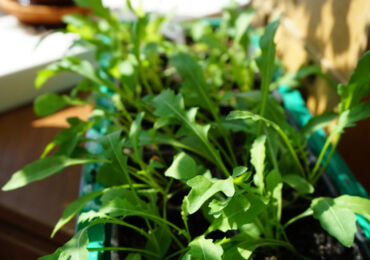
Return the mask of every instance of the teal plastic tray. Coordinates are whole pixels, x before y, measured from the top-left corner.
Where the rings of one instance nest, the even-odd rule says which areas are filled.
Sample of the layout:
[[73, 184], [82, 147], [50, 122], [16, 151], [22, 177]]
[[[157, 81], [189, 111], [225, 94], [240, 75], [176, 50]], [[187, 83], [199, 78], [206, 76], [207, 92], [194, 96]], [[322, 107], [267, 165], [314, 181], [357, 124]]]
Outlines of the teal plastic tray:
[[[347, 194], [360, 196], [369, 198], [367, 192], [354, 176], [348, 166], [336, 151], [327, 168], [327, 172], [331, 180], [341, 194]], [[284, 106], [286, 110], [293, 118], [298, 128], [302, 128], [312, 117], [299, 91], [290, 89], [289, 87], [281, 86], [278, 90], [283, 100]], [[89, 241], [88, 248], [100, 248], [109, 245], [110, 235], [109, 228], [103, 224], [91, 228], [88, 233]], [[81, 184], [80, 195], [103, 188], [99, 184], [95, 182], [91, 172], [95, 170], [100, 166], [96, 164], [87, 164], [84, 168]], [[325, 142], [326, 134], [322, 129], [314, 133], [308, 141], [311, 149], [316, 156], [319, 154]], [[367, 238], [370, 239], [370, 224], [368, 220], [357, 214], [358, 222]], [[89, 131], [88, 135], [91, 137], [97, 137], [104, 133], [108, 122], [105, 122], [103, 125], [97, 126]], [[89, 260], [100, 260], [109, 259], [109, 253], [108, 255], [102, 251], [89, 252]], [[100, 206], [97, 199], [86, 205], [83, 212], [95, 209]], [[214, 26], [218, 27], [221, 19], [215, 18], [213, 19], [204, 19]], [[92, 152], [98, 152], [100, 148], [91, 143], [87, 145], [87, 149]], [[256, 47], [259, 45], [259, 37], [253, 37], [250, 43]], [[96, 101], [108, 107], [110, 106], [105, 99]], [[80, 230], [84, 226], [78, 225], [76, 230]]]
[[[361, 184], [357, 180], [347, 165], [338, 152], [335, 152], [326, 170], [327, 173], [341, 195], [342, 194], [349, 194], [369, 198], [368, 194]], [[292, 90], [288, 87], [281, 86], [278, 90], [282, 98], [285, 109], [293, 118], [298, 128], [302, 128], [312, 117], [312, 115], [308, 109], [299, 91], [297, 90]], [[318, 156], [326, 140], [326, 134], [324, 130], [320, 129], [312, 135], [308, 141], [310, 147], [315, 155]], [[370, 223], [364, 217], [357, 215], [359, 225], [361, 226], [365, 235], [369, 239], [370, 237]]]

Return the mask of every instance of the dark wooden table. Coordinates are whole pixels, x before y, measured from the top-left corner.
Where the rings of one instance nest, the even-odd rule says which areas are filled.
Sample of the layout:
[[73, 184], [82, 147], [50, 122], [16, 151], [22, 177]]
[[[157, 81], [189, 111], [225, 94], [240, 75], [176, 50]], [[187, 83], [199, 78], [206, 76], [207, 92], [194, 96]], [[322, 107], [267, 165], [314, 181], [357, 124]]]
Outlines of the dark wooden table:
[[[4, 192], [0, 191], [0, 259], [34, 259], [40, 256], [51, 253], [58, 247], [64, 244], [73, 234], [75, 224], [73, 220], [67, 225], [51, 240], [50, 236], [51, 232], [66, 206], [78, 196], [81, 167], [72, 167], [59, 174], [14, 191]], [[0, 115], [0, 185], [3, 186], [14, 172], [20, 169], [25, 165], [39, 158], [45, 145], [49, 143], [58, 132], [67, 126], [66, 118], [76, 116], [86, 120], [91, 108], [87, 107], [76, 107], [63, 110], [54, 115], [43, 118], [36, 118], [30, 105]]]

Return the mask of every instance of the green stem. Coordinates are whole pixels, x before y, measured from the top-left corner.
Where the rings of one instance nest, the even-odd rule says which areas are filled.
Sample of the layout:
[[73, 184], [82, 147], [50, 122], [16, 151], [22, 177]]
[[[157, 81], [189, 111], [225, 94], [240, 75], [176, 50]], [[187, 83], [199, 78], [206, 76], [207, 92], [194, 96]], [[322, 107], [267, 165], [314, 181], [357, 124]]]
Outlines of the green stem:
[[164, 258], [164, 260], [168, 260], [178, 255], [183, 253], [188, 250], [188, 248], [185, 248], [181, 249], [168, 256]]
[[313, 176], [313, 183], [314, 185], [321, 176], [324, 172], [331, 160], [333, 156], [337, 146], [340, 140], [341, 136], [341, 134], [339, 133], [335, 135], [333, 143], [330, 151], [328, 157], [327, 157], [325, 162], [316, 176]]
[[288, 149], [292, 156], [294, 161], [300, 172], [303, 177], [306, 178], [306, 175], [304, 170], [300, 162], [296, 153], [289, 140], [289, 139], [283, 131], [279, 128], [275, 128], [285, 143]]
[[336, 136], [334, 135], [339, 135], [338, 140], [339, 142], [340, 134], [336, 134], [334, 131], [333, 133], [329, 135], [329, 136], [326, 140], [326, 141], [320, 153], [313, 170], [312, 171], [310, 176], [310, 180], [313, 181], [315, 178], [316, 180], [316, 175], [327, 151], [327, 150], [330, 146], [332, 139]]
[[219, 143], [215, 138], [210, 137], [211, 141], [215, 144], [218, 150], [222, 153], [224, 157], [230, 165], [233, 165], [234, 164], [231, 158], [225, 150]]
[[307, 209], [307, 210], [296, 216], [290, 219], [289, 221], [284, 224], [283, 228], [285, 229], [290, 225], [294, 223], [296, 221], [303, 218], [313, 215], [313, 210], [310, 208]]

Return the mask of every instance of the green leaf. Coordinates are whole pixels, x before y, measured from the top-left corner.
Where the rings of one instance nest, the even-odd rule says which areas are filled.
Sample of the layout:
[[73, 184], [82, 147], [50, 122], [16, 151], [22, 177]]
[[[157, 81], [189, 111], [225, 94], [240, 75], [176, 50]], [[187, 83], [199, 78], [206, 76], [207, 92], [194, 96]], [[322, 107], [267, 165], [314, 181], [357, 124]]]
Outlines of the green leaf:
[[280, 174], [277, 170], [273, 170], [267, 175], [266, 180], [266, 190], [272, 195], [270, 195], [272, 199], [271, 202], [271, 207], [270, 207], [275, 213], [277, 217], [278, 222], [281, 218], [282, 208], [282, 190], [283, 186], [282, 179]]
[[370, 51], [367, 51], [361, 58], [351, 76], [349, 81], [347, 85], [339, 85], [338, 88], [339, 95], [341, 96], [341, 102], [339, 105], [340, 111], [342, 112], [349, 109], [353, 106], [359, 104], [362, 98], [363, 98], [370, 94], [370, 77], [368, 72], [370, 65]]
[[214, 117], [215, 115], [216, 107], [213, 103], [210, 97], [210, 91], [209, 87], [206, 83], [203, 75], [203, 71], [197, 62], [194, 57], [189, 54], [185, 53], [176, 53], [170, 57], [170, 61], [175, 67], [178, 72], [182, 77], [186, 85], [193, 93], [197, 93], [199, 99], [197, 103], [200, 106], [204, 108], [208, 108]]
[[291, 140], [280, 127], [279, 125], [257, 114], [247, 111], [233, 111], [227, 116], [227, 120], [248, 119], [259, 122], [263, 122], [266, 126], [271, 127], [277, 132], [284, 142], [288, 149], [294, 161], [297, 168], [303, 177], [304, 175], [305, 177], [305, 172], [292, 145]]
[[99, 85], [104, 85], [104, 82], [96, 75], [95, 70], [92, 64], [85, 60], [81, 60], [75, 57], [68, 57], [53, 63], [46, 67], [46, 69], [39, 71], [37, 76], [35, 80], [35, 88], [39, 88], [51, 77], [61, 72], [73, 72], [82, 76], [92, 81]]
[[210, 232], [216, 230], [220, 230], [224, 232], [241, 228], [244, 225], [253, 221], [261, 212], [265, 210], [266, 206], [262, 200], [257, 196], [251, 194], [242, 194], [234, 196], [226, 206], [219, 202], [217, 203], [220, 206], [218, 210], [215, 210], [215, 206], [216, 202], [212, 201], [210, 205], [212, 210], [208, 213], [217, 213], [213, 214], [215, 218], [208, 230]]
[[[117, 174], [111, 177], [121, 181], [116, 184], [124, 184], [129, 182], [129, 176], [127, 164], [128, 156], [124, 156], [122, 152], [122, 147], [120, 133], [121, 135], [121, 130], [119, 130], [104, 136], [98, 139], [98, 141], [103, 147], [105, 156], [111, 160], [110, 165], [115, 169], [111, 171], [111, 174]], [[108, 174], [109, 170], [107, 167], [105, 173]], [[109, 177], [107, 175], [104, 179]]]
[[55, 252], [49, 255], [48, 255], [38, 258], [38, 260], [56, 260], [60, 259], [60, 256], [62, 252], [62, 248], [58, 248]]
[[53, 254], [39, 258], [39, 260], [87, 260], [88, 258], [88, 253], [87, 246], [89, 241], [86, 227], [77, 233], [63, 246], [57, 249]]
[[288, 174], [283, 176], [283, 182], [287, 184], [294, 189], [300, 194], [310, 194], [314, 192], [314, 188], [311, 183], [310, 184], [307, 180], [300, 176], [296, 174]]
[[192, 214], [199, 210], [204, 203], [216, 193], [222, 191], [225, 195], [229, 197], [233, 196], [235, 191], [232, 176], [224, 180], [207, 178], [203, 176], [196, 176], [188, 181], [186, 184], [192, 188], [190, 192], [186, 197], [189, 203], [188, 208], [188, 214]]
[[274, 39], [275, 33], [279, 24], [279, 20], [275, 20], [267, 25], [264, 33], [260, 40], [260, 47], [262, 52], [261, 56], [257, 60], [257, 64], [259, 68], [261, 75], [261, 91], [262, 99], [260, 113], [261, 116], [264, 116], [269, 90], [269, 86], [273, 76], [274, 68], [275, 52], [275, 48]]
[[94, 191], [86, 194], [80, 197], [76, 200], [69, 204], [67, 208], [64, 211], [61, 218], [60, 218], [53, 231], [50, 237], [54, 237], [55, 233], [59, 230], [67, 223], [77, 214], [82, 210], [87, 203], [102, 194], [103, 191], [99, 190], [101, 191]]
[[37, 98], [34, 103], [34, 111], [36, 115], [41, 116], [46, 116], [54, 113], [62, 109], [68, 105], [66, 101], [62, 97], [57, 94], [52, 93], [48, 93], [43, 95], [42, 95]]
[[349, 247], [353, 244], [356, 231], [356, 216], [351, 210], [344, 208], [339, 207], [335, 205], [334, 199], [325, 197], [321, 197], [313, 200], [311, 204], [311, 208], [314, 212], [313, 217], [319, 220], [321, 225], [328, 233], [334, 237], [345, 246]]
[[245, 234], [241, 233], [230, 239], [231, 243], [225, 244], [225, 252], [222, 259], [224, 260], [233, 259], [249, 259], [255, 249], [259, 247], [270, 247], [268, 246], [274, 247], [281, 246], [289, 248], [292, 250], [292, 245], [284, 241], [271, 239], [258, 239], [249, 236]]
[[74, 2], [78, 5], [82, 7], [89, 8], [92, 10], [93, 10], [94, 14], [104, 17], [108, 17], [110, 16], [110, 12], [109, 9], [105, 8], [102, 3], [102, 0], [74, 0]]
[[258, 66], [261, 74], [262, 84], [262, 89], [267, 88], [270, 83], [272, 79], [274, 67], [275, 51], [275, 46], [274, 41], [275, 33], [279, 25], [279, 20], [275, 20], [267, 25], [264, 33], [260, 40], [260, 47], [262, 52], [261, 56], [257, 61]]
[[129, 138], [133, 147], [136, 160], [140, 163], [142, 159], [142, 155], [140, 150], [139, 149], [139, 138], [141, 131], [141, 123], [143, 118], [145, 114], [146, 113], [142, 112], [141, 113], [140, 112], [132, 123], [130, 127], [129, 136]]
[[93, 162], [98, 162], [102, 160], [96, 159], [77, 159], [69, 158], [65, 156], [55, 156], [53, 157], [49, 157], [43, 158], [29, 164], [22, 169], [13, 174], [11, 178], [2, 188], [3, 191], [13, 190], [24, 186], [35, 181], [43, 179], [61, 171], [65, 168], [69, 166], [88, 163]]
[[155, 215], [154, 213], [150, 211], [148, 206], [145, 202], [141, 200], [135, 200], [134, 202], [131, 195], [131, 198], [114, 198], [114, 199], [103, 204], [99, 211], [101, 213], [103, 213], [111, 216], [112, 217], [117, 217], [119, 216], [123, 218], [130, 216], [140, 216], [144, 217], [146, 216]]
[[278, 128], [280, 131], [280, 127], [278, 125], [271, 121], [259, 115], [249, 111], [241, 111], [235, 110], [237, 111], [233, 111], [227, 115], [226, 119], [229, 120], [245, 119], [249, 119], [255, 121], [261, 121], [265, 123], [268, 126], [272, 127], [277, 130]]
[[[198, 124], [195, 120], [197, 109], [193, 108], [188, 111], [184, 111], [184, 105], [183, 100], [181, 95], [175, 95], [172, 90], [167, 89], [163, 91], [153, 99], [153, 104], [155, 108], [154, 114], [161, 117], [176, 118], [182, 125], [177, 134], [178, 137], [182, 137], [185, 136], [190, 137], [194, 136], [198, 141], [197, 146], [201, 145], [203, 149], [207, 154], [205, 156], [207, 159], [212, 158], [214, 163], [227, 175], [229, 174], [222, 161], [218, 152], [211, 144], [208, 139], [208, 131], [211, 125], [202, 125]], [[198, 151], [198, 154], [202, 155], [204, 151]]]
[[353, 212], [360, 214], [366, 218], [370, 221], [370, 200], [366, 198], [364, 198], [357, 196], [343, 195], [334, 199], [335, 206], [351, 210]]
[[[147, 242], [145, 249], [151, 252], [155, 252], [158, 256], [157, 257], [151, 256], [151, 259], [155, 259], [162, 260], [169, 248], [172, 240], [170, 231], [171, 232], [168, 226], [166, 225], [159, 225], [154, 229], [152, 234], [151, 235], [155, 237], [153, 240], [149, 240]], [[153, 241], [159, 242], [156, 245]]]
[[247, 167], [243, 166], [237, 166], [239, 167], [235, 167], [233, 170], [232, 177], [238, 177], [245, 173], [248, 169]]
[[251, 150], [251, 163], [254, 167], [256, 171], [256, 173], [254, 176], [254, 181], [255, 185], [259, 188], [260, 192], [263, 193], [265, 184], [264, 181], [264, 166], [266, 154], [265, 151], [266, 137], [265, 135], [261, 135], [254, 141]]
[[141, 260], [141, 255], [137, 253], [130, 253], [130, 255], [129, 253], [125, 259], [126, 260]]
[[183, 152], [181, 152], [175, 156], [173, 161], [171, 165], [165, 172], [165, 176], [171, 177], [178, 180], [186, 181], [192, 178], [196, 175], [196, 165], [195, 161], [192, 157], [187, 154]]
[[67, 121], [70, 125], [70, 127], [59, 132], [57, 136], [54, 139], [54, 144], [58, 145], [58, 149], [55, 153], [55, 155], [59, 155], [72, 156], [72, 155], [76, 148], [83, 138], [87, 130], [92, 126], [93, 122], [87, 122], [83, 121], [78, 118], [68, 118]]
[[332, 132], [337, 133], [341, 133], [346, 128], [355, 126], [355, 123], [359, 121], [370, 117], [370, 101], [366, 101], [356, 105], [345, 111], [340, 114], [338, 123]]
[[179, 94], [175, 95], [174, 91], [168, 89], [163, 91], [153, 99], [153, 104], [155, 108], [154, 114], [157, 116], [162, 117], [169, 118], [174, 117], [174, 118], [181, 116], [184, 112], [184, 103], [181, 94]]
[[105, 187], [110, 187], [118, 185], [127, 184], [127, 180], [126, 179], [122, 174], [121, 170], [118, 164], [119, 163], [114, 162], [116, 163], [104, 164], [102, 165], [98, 168], [96, 176], [96, 181], [103, 185]]
[[[251, 9], [241, 14], [240, 14], [236, 20], [235, 23], [235, 30], [234, 43], [241, 44], [242, 46], [242, 44], [241, 40], [245, 37], [246, 37], [248, 29], [252, 21], [253, 17], [255, 13], [255, 10]], [[242, 47], [246, 48], [249, 46], [244, 46]]]
[[212, 239], [205, 239], [205, 237], [204, 236], [200, 236], [195, 239], [191, 242], [189, 244], [190, 249], [189, 250], [184, 256], [182, 259], [185, 260], [191, 259], [204, 260], [219, 260], [223, 259], [221, 257], [223, 253], [223, 250], [221, 246], [217, 244], [213, 243]]
[[338, 114], [337, 114], [333, 112], [327, 112], [322, 114], [321, 114], [310, 119], [308, 123], [300, 130], [301, 133], [304, 138], [307, 139], [314, 133], [318, 130], [323, 128], [329, 125], [332, 121], [338, 117]]
[[50, 115], [64, 108], [69, 105], [82, 105], [86, 104], [85, 102], [81, 100], [76, 98], [72, 98], [65, 95], [60, 95], [53, 93], [46, 93], [36, 98], [35, 102], [34, 103], [34, 111], [36, 115], [41, 116], [45, 116]]

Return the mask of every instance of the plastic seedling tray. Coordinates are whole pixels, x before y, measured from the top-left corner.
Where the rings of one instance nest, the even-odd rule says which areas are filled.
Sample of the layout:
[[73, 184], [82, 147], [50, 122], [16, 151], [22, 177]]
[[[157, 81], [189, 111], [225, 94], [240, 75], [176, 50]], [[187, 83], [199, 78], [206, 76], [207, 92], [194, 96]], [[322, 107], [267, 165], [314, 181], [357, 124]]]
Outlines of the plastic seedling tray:
[[[326, 170], [327, 174], [323, 177], [327, 179], [325, 182], [329, 185], [333, 184], [333, 192], [340, 193], [336, 195], [347, 194], [369, 198], [369, 196], [364, 188], [357, 180], [339, 154], [336, 151]], [[281, 86], [277, 89], [280, 95], [285, 109], [293, 121], [297, 128], [302, 128], [312, 117], [312, 116], [298, 90], [291, 90], [289, 87]], [[89, 241], [88, 248], [101, 248], [105, 246], [109, 246], [111, 241], [111, 226], [102, 224], [90, 229], [88, 233]], [[80, 191], [81, 195], [102, 188], [96, 181], [93, 173], [97, 171], [99, 164], [90, 164], [84, 167]], [[370, 250], [368, 243], [370, 236], [370, 222], [361, 216], [357, 214], [358, 223], [366, 237], [359, 233], [355, 236], [361, 245], [364, 255], [370, 257]], [[315, 156], [319, 154], [326, 140], [326, 133], [321, 129], [312, 135], [308, 142], [310, 148]], [[92, 138], [96, 138], [100, 136], [104, 133], [109, 122], [106, 122], [101, 125], [95, 127], [88, 132], [88, 136]], [[97, 251], [89, 252], [89, 260], [99, 260], [110, 259], [110, 252]], [[83, 211], [84, 212], [95, 209], [99, 206], [99, 200], [98, 199], [87, 204]], [[93, 143], [87, 143], [87, 149], [91, 152], [98, 153], [101, 148]], [[216, 27], [220, 24], [220, 20], [215, 18], [204, 20]], [[259, 37], [253, 37], [250, 42], [254, 47], [258, 47]], [[98, 99], [98, 103], [107, 107], [113, 106], [103, 99]], [[84, 226], [78, 225], [76, 230], [80, 230]]]
[[[330, 186], [331, 182], [334, 186], [334, 190], [330, 193], [338, 193], [332, 195], [339, 195], [346, 194], [359, 196], [369, 198], [368, 194], [361, 184], [357, 180], [343, 159], [338, 152], [335, 152], [326, 170], [325, 178], [329, 177], [329, 180], [324, 181]], [[297, 90], [291, 90], [289, 87], [281, 86], [278, 91], [282, 99], [283, 105], [286, 111], [292, 118], [297, 128], [302, 128], [312, 117], [312, 115], [308, 109], [299, 91]], [[363, 252], [370, 260], [370, 250], [369, 246], [370, 232], [370, 223], [367, 219], [356, 213], [358, 223], [361, 228], [364, 235], [358, 232], [356, 238], [360, 244]], [[309, 146], [314, 155], [318, 155], [324, 145], [327, 136], [324, 130], [320, 129], [312, 135], [308, 141]]]

